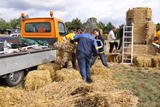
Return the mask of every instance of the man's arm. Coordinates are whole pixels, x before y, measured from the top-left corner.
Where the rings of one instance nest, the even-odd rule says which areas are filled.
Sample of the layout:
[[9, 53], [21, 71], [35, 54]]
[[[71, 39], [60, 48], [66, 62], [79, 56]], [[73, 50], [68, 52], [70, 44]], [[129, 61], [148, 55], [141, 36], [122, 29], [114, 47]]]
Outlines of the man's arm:
[[97, 54], [98, 52], [98, 46], [96, 40], [97, 39], [93, 39], [93, 46], [95, 47], [96, 51]]
[[72, 36], [70, 41], [73, 45], [74, 42], [77, 42], [77, 39], [82, 36], [79, 34], [78, 35]]

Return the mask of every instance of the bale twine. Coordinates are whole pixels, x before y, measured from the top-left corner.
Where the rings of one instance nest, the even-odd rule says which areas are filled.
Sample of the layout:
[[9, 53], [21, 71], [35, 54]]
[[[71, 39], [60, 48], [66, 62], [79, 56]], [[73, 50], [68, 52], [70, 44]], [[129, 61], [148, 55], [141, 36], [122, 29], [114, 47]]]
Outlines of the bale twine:
[[25, 89], [28, 90], [34, 90], [44, 86], [44, 85], [48, 84], [52, 82], [51, 74], [50, 74], [49, 70], [36, 70], [29, 72], [26, 77], [25, 84]]

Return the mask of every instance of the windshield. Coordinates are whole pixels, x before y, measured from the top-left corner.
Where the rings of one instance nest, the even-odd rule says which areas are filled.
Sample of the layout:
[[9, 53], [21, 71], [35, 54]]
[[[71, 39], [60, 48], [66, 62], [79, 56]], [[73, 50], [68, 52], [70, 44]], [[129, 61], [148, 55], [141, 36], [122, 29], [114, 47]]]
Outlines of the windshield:
[[51, 32], [51, 24], [48, 22], [33, 22], [31, 23], [27, 23], [25, 26], [25, 32], [34, 33], [42, 33]]
[[64, 24], [60, 22], [58, 22], [59, 33], [61, 36], [65, 36], [66, 34], [66, 29]]

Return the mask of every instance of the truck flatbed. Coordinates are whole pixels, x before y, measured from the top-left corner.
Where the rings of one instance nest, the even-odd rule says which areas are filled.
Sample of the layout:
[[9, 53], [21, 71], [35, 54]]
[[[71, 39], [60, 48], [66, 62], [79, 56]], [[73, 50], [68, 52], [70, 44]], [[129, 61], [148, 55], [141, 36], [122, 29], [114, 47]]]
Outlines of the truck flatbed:
[[28, 68], [39, 65], [45, 63], [50, 62], [55, 60], [56, 56], [56, 50], [54, 50], [49, 48], [47, 49], [37, 50], [26, 52], [14, 53], [12, 54], [0, 55], [0, 75], [3, 75], [17, 71], [18, 71]]

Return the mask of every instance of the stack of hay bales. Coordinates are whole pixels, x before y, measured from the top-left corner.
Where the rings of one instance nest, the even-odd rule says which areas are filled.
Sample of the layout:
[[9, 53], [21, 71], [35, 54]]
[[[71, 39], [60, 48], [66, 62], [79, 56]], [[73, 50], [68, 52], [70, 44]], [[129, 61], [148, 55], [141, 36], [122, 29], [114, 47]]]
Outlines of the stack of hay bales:
[[42, 87], [47, 84], [51, 83], [52, 81], [51, 75], [49, 71], [50, 70], [35, 70], [30, 72], [29, 72], [26, 77], [25, 84], [26, 85], [24, 85], [26, 90], [35, 90]]
[[[138, 8], [134, 8], [130, 10], [130, 9], [127, 11], [126, 18], [127, 25], [131, 25], [132, 22], [134, 25], [134, 31], [133, 29], [134, 33], [133, 35], [134, 49], [134, 54], [137, 54], [138, 51], [138, 54], [156, 54], [156, 48], [152, 47], [152, 44], [151, 44], [154, 37], [154, 35], [156, 31], [156, 25], [151, 21], [152, 17], [152, 12], [151, 8], [147, 8], [139, 7]], [[141, 49], [136, 47], [144, 47]], [[154, 51], [150, 51], [151, 48]]]
[[151, 55], [156, 55], [157, 50], [156, 47], [153, 46], [153, 45], [139, 44], [134, 44], [133, 49], [133, 53], [135, 56], [138, 55], [146, 54]]

